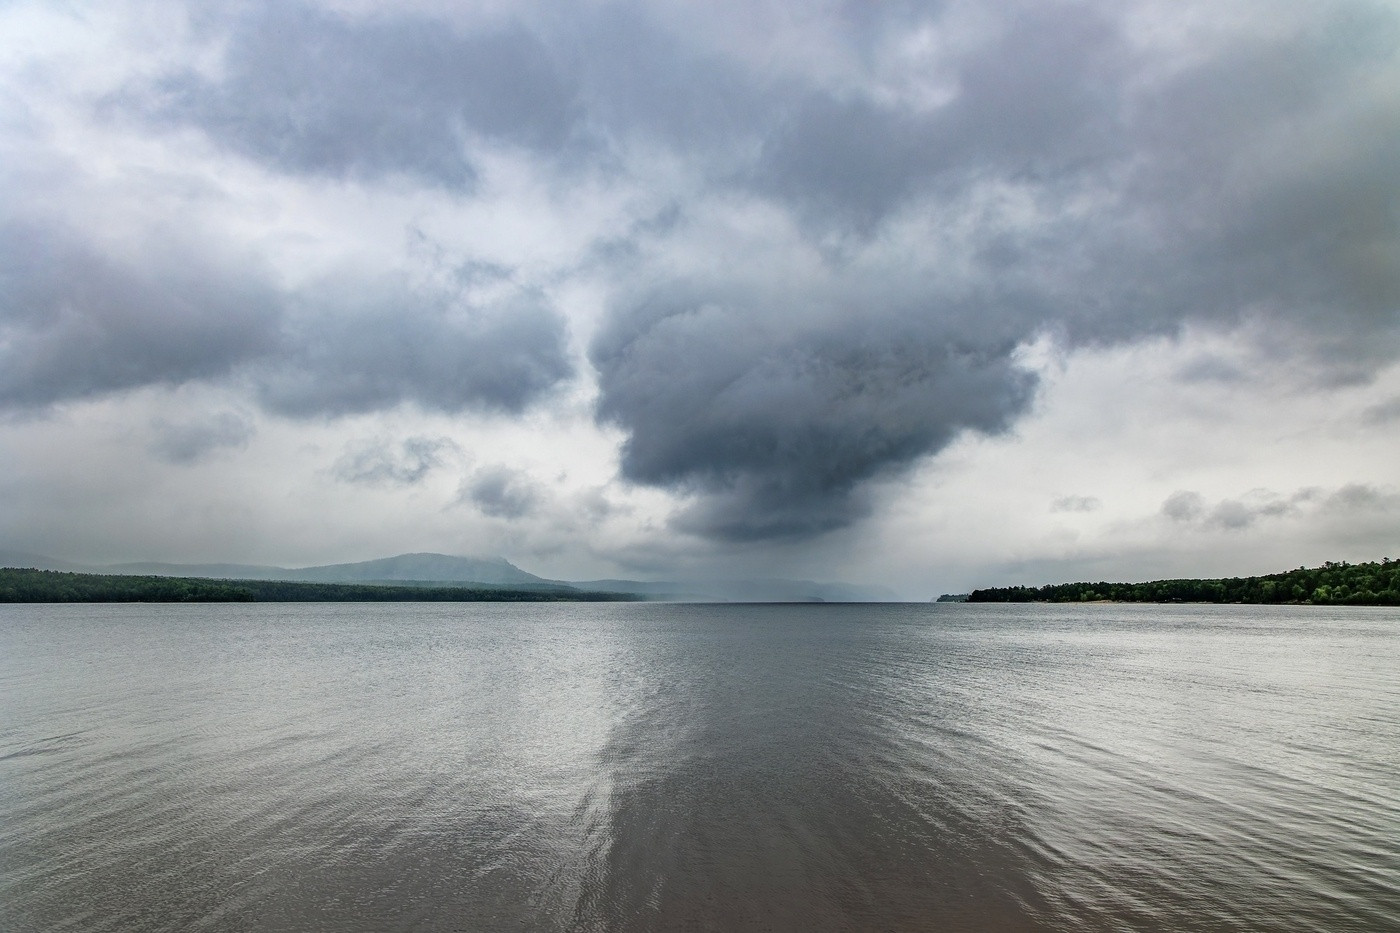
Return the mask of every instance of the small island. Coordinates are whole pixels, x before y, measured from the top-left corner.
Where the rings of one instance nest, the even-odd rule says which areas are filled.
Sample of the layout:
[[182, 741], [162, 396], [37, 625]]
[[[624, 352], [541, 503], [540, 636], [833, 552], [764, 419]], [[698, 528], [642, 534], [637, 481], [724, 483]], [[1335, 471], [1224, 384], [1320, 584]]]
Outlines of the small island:
[[1327, 561], [1321, 567], [1305, 568], [1261, 576], [1214, 579], [1178, 579], [1133, 583], [1083, 582], [1045, 585], [1040, 587], [1018, 586], [975, 590], [967, 596], [967, 602], [1088, 602], [1101, 601], [1158, 603], [1190, 602], [1207, 603], [1400, 606], [1400, 561], [1387, 558], [1380, 561], [1353, 564]]

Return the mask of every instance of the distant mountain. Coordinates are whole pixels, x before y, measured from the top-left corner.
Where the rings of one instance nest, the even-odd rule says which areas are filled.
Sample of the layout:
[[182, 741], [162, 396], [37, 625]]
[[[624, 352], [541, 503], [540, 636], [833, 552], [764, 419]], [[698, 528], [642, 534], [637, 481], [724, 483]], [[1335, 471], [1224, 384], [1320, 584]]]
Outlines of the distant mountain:
[[29, 568], [43, 570], [53, 570], [73, 572], [81, 571], [87, 568], [74, 563], [25, 552], [7, 549], [0, 549], [0, 567]]
[[287, 579], [318, 582], [432, 581], [437, 582], [471, 582], [497, 585], [536, 584], [550, 584], [555, 583], [524, 571], [502, 558], [473, 558], [431, 553], [415, 553], [361, 562], [302, 568], [291, 572], [297, 575]]
[[471, 583], [498, 586], [538, 586], [557, 587], [563, 585], [526, 572], [501, 558], [473, 558], [431, 553], [417, 553], [361, 562], [296, 568], [238, 564], [182, 564], [151, 562], [137, 562], [98, 566], [82, 565], [18, 551], [2, 550], [0, 554], [0, 566], [70, 571], [88, 573], [230, 579], [344, 583], [392, 582]]
[[875, 602], [896, 600], [897, 596], [888, 588], [777, 579], [687, 581], [592, 580], [580, 582], [549, 580], [522, 570], [503, 558], [475, 558], [432, 553], [416, 553], [360, 562], [293, 568], [266, 565], [139, 562], [100, 566], [82, 565], [18, 551], [0, 550], [0, 566], [101, 574], [328, 583], [401, 583], [447, 585], [473, 584], [491, 586], [620, 593], [656, 600], [687, 601], [780, 602]]

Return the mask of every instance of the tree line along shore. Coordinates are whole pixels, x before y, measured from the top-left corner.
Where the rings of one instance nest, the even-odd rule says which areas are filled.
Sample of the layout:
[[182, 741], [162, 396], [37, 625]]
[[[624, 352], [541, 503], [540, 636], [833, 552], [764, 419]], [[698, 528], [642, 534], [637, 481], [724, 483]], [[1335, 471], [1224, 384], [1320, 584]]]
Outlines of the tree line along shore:
[[181, 577], [91, 574], [47, 570], [0, 568], [0, 603], [203, 602], [466, 602], [613, 601], [637, 599], [633, 595], [563, 588], [516, 588], [485, 586], [429, 586], [382, 584], [352, 584], [249, 580], [227, 580]]
[[[589, 591], [565, 587], [531, 588], [363, 583], [327, 583], [79, 573], [62, 571], [0, 568], [0, 603], [199, 602], [440, 602], [637, 601], [636, 594]], [[1329, 605], [1400, 605], [1400, 562], [1388, 558], [1369, 563], [1326, 562], [1320, 567], [1245, 578], [1159, 580], [1142, 583], [1077, 582], [1036, 587], [1017, 586], [973, 590], [966, 602], [1080, 602], [1103, 601], [1165, 603], [1172, 602]]]
[[1400, 606], [1400, 561], [1389, 559], [1367, 563], [1327, 562], [1319, 567], [1298, 569], [1274, 574], [1242, 578], [1161, 580], [1142, 583], [1079, 582], [1032, 587], [1018, 586], [975, 590], [967, 596], [967, 602], [1074, 602], [1107, 601], [1162, 603], [1184, 602], [1261, 604], [1346, 605]]

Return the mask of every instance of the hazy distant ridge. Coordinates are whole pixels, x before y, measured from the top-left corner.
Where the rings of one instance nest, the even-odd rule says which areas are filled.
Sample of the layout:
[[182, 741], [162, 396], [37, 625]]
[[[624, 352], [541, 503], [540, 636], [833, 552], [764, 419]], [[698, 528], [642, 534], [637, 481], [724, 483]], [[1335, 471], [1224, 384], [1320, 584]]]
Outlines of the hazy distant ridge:
[[503, 558], [474, 558], [431, 553], [413, 553], [368, 561], [301, 568], [292, 579], [316, 582], [426, 581], [469, 582], [496, 584], [547, 584], [553, 582], [522, 570]]
[[546, 585], [554, 583], [524, 571], [502, 558], [473, 558], [431, 553], [416, 553], [360, 562], [293, 568], [264, 565], [228, 564], [180, 564], [157, 562], [136, 562], [107, 565], [83, 565], [18, 551], [0, 550], [0, 564], [6, 566], [90, 573], [258, 580], [280, 580], [310, 582], [417, 582], [478, 583], [496, 585]]
[[797, 580], [766, 579], [689, 581], [643, 581], [612, 579], [574, 582], [551, 580], [526, 572], [503, 558], [479, 558], [430, 553], [413, 553], [366, 561], [296, 568], [240, 564], [180, 564], [156, 562], [134, 562], [110, 565], [84, 565], [19, 551], [0, 550], [0, 566], [99, 574], [326, 583], [404, 583], [469, 584], [610, 592], [658, 600], [692, 601], [831, 602], [891, 601], [897, 598], [889, 588]]

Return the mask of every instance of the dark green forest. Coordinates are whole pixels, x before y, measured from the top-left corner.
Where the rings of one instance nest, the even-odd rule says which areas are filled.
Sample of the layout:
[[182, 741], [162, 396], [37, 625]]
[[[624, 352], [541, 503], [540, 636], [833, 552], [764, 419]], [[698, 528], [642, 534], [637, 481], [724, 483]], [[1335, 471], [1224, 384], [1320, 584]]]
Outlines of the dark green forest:
[[1389, 559], [1369, 563], [1326, 562], [1320, 567], [1299, 569], [1269, 575], [1243, 578], [1162, 580], [1140, 583], [1079, 582], [1032, 587], [1020, 586], [974, 590], [968, 597], [968, 602], [1079, 602], [1108, 600], [1126, 602], [1195, 602], [1220, 603], [1342, 605], [1400, 605], [1400, 561]]
[[558, 588], [542, 589], [521, 589], [482, 587], [315, 583], [284, 581], [239, 580], [91, 574], [41, 570], [0, 568], [0, 603], [31, 602], [324, 602], [593, 601], [633, 600], [629, 595]]

